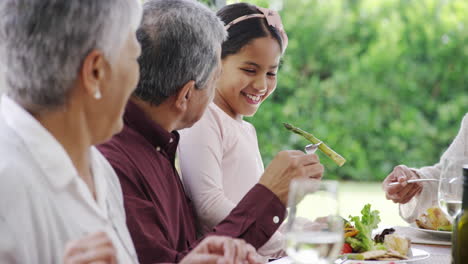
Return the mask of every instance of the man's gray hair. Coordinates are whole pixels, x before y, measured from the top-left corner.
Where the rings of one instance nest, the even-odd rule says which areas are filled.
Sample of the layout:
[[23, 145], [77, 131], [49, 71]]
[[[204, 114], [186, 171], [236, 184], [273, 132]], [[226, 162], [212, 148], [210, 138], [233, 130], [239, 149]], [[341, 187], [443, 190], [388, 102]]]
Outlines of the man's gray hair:
[[219, 63], [221, 45], [227, 35], [224, 25], [214, 12], [205, 6], [193, 0], [149, 0], [143, 6], [143, 19], [137, 34], [142, 50], [142, 54], [139, 59], [140, 69], [140, 80], [134, 93], [137, 97], [154, 105], [158, 105], [171, 96], [175, 94], [189, 81], [194, 80], [198, 89], [204, 88], [211, 74]]
[[136, 30], [141, 20], [142, 11], [140, 0], [0, 0], [0, 56], [3, 65], [7, 86], [7, 93], [14, 98], [18, 99], [25, 103], [34, 105], [40, 108], [55, 108], [61, 106], [65, 103], [70, 90], [76, 82], [79, 71], [86, 56], [93, 50], [100, 50], [111, 63], [119, 56], [119, 51], [127, 39], [132, 30]]

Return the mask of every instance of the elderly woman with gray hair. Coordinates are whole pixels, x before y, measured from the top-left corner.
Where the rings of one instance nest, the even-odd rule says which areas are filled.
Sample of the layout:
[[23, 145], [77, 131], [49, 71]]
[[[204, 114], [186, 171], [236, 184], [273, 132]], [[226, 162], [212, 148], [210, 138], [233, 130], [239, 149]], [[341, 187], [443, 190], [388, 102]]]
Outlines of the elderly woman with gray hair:
[[122, 113], [129, 96], [134, 89], [139, 77], [138, 57], [141, 51], [135, 33], [141, 19], [141, 4], [132, 0], [95, 1], [44, 0], [1, 0], [0, 5], [0, 48], [7, 93], [1, 97], [0, 122], [0, 247], [0, 263], [62, 263], [67, 242], [82, 238], [68, 246], [66, 262], [81, 263], [92, 261], [131, 263], [136, 261], [135, 250], [126, 226], [120, 186], [116, 175], [106, 160], [93, 146], [108, 139], [122, 128]]
[[[0, 0], [0, 53], [5, 72], [6, 94], [1, 97], [0, 118], [0, 225], [0, 263], [138, 263], [132, 240], [127, 229], [121, 188], [117, 176], [107, 161], [93, 145], [106, 141], [123, 127], [122, 115], [129, 96], [135, 88], [139, 77], [139, 68], [137, 60], [141, 51], [135, 34], [141, 19], [141, 3], [135, 0], [73, 0]], [[221, 259], [230, 264], [248, 254], [229, 238], [215, 237], [203, 241], [183, 261], [187, 263], [214, 263]]]

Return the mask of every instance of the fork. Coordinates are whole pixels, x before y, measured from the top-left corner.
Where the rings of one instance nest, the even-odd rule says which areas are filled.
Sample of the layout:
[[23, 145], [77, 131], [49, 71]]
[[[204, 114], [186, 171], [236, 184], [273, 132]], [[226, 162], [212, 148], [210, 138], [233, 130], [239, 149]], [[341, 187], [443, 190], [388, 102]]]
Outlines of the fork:
[[347, 261], [349, 260], [348, 256], [341, 256], [341, 257], [335, 260], [334, 264], [343, 264]]
[[316, 144], [312, 144], [306, 145], [304, 149], [307, 154], [311, 154], [315, 153], [319, 146], [320, 144], [321, 146], [322, 142], [320, 142]]
[[[439, 180], [437, 179], [410, 179], [412, 180], [408, 180], [407, 183], [422, 182], [439, 182]], [[400, 182], [393, 182], [388, 185], [388, 186], [392, 186], [400, 184]]]

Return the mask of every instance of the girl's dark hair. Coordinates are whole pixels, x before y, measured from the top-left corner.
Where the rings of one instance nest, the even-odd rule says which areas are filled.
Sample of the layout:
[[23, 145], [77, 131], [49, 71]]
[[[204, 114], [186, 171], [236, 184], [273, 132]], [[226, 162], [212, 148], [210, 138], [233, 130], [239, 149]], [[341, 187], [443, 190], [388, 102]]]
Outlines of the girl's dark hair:
[[[283, 46], [281, 36], [276, 28], [268, 25], [265, 18], [250, 18], [232, 25], [228, 30], [228, 38], [223, 43], [221, 57], [223, 59], [228, 56], [239, 52], [241, 48], [248, 44], [254, 39], [269, 36], [278, 41], [281, 50]], [[256, 6], [246, 3], [236, 3], [224, 7], [217, 12], [218, 16], [226, 25], [232, 21], [242, 16], [252, 14], [262, 14], [257, 8]]]

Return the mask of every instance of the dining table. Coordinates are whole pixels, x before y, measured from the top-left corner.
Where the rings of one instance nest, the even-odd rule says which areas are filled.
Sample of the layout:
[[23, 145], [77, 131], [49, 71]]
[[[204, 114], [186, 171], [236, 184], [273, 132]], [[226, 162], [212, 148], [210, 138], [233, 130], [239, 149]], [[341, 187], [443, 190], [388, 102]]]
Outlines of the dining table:
[[[400, 261], [394, 263], [423, 264], [451, 264], [451, 237], [450, 233], [434, 232], [419, 229], [413, 226], [394, 226], [395, 233], [408, 238], [411, 240], [411, 249], [422, 250], [429, 253], [429, 257], [420, 260]], [[294, 264], [294, 261], [288, 257], [286, 257], [269, 262], [273, 264]], [[363, 264], [369, 264], [374, 261], [362, 261]], [[346, 264], [347, 261], [343, 262], [339, 261], [334, 264]], [[389, 228], [390, 227], [384, 227], [380, 229]], [[392, 263], [392, 261], [388, 261], [388, 263]], [[379, 264], [384, 263], [379, 261]]]
[[451, 246], [442, 245], [422, 244], [412, 244], [412, 248], [415, 248], [424, 250], [430, 253], [430, 255], [428, 259], [413, 262], [411, 263], [418, 264], [451, 264]]

